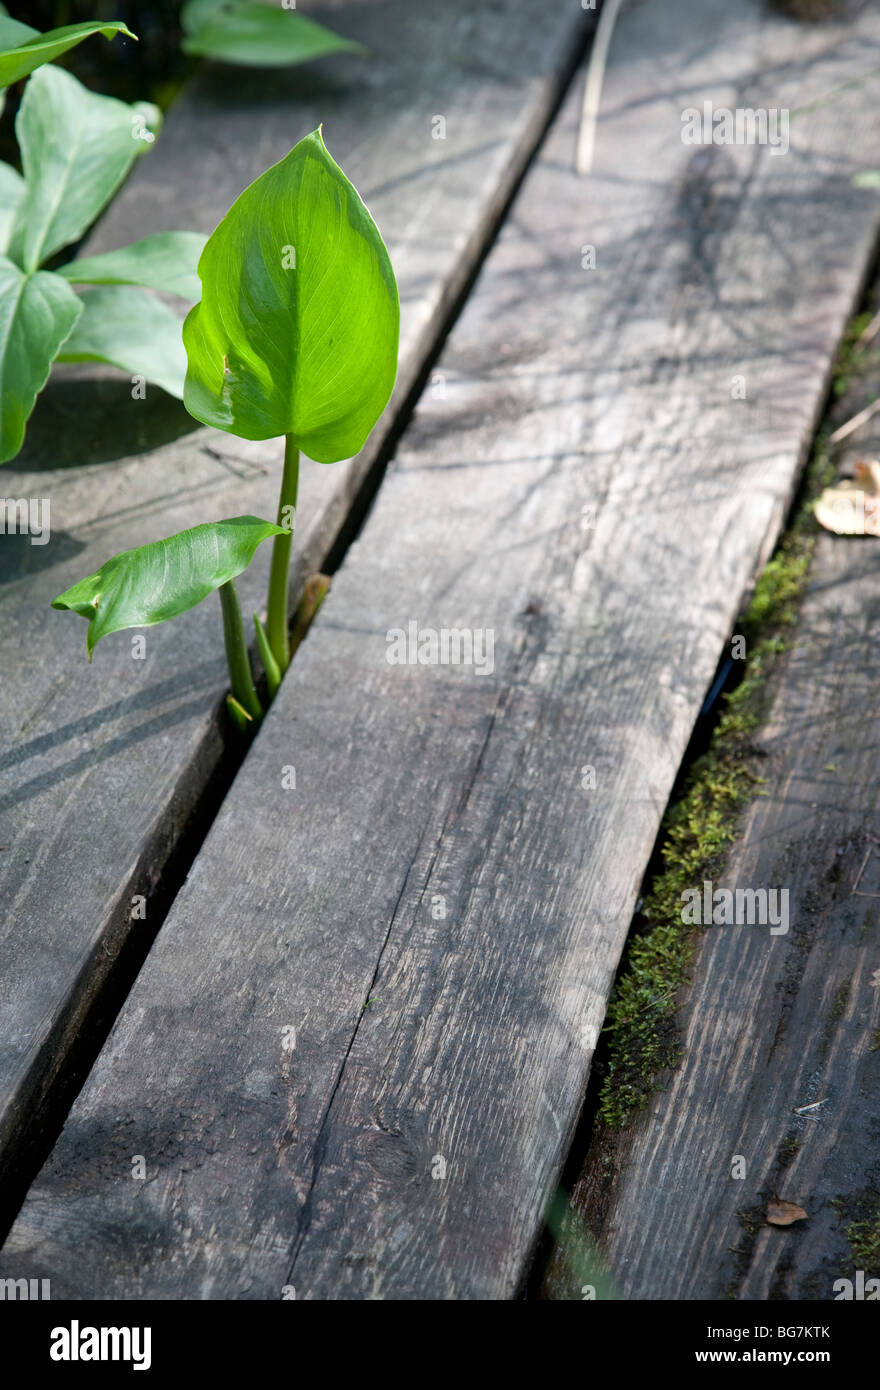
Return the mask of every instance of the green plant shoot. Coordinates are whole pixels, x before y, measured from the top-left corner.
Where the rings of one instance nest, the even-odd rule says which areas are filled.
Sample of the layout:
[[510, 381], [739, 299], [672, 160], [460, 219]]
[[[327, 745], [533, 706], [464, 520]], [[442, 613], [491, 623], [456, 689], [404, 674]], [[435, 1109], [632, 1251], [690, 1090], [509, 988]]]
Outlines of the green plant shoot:
[[[226, 706], [239, 729], [259, 722], [263, 712], [255, 688], [234, 579], [246, 569], [263, 539], [274, 538], [265, 629], [255, 613], [257, 639], [271, 700], [290, 661], [289, 575], [301, 451], [319, 463], [333, 463], [359, 452], [389, 400], [396, 375], [399, 331], [399, 293], [386, 247], [359, 194], [327, 152], [319, 128], [244, 191], [208, 239], [197, 266], [203, 296], [184, 321], [183, 340], [188, 362], [183, 401], [195, 419], [253, 441], [283, 436], [286, 444], [276, 524], [248, 516], [202, 526], [121, 554], [56, 599], [53, 606], [72, 610], [89, 619], [88, 654], [102, 637], [121, 628], [159, 623], [187, 611], [216, 588], [220, 593], [231, 690]], [[96, 258], [103, 268], [112, 277], [113, 257]]]
[[245, 190], [209, 238], [198, 265], [203, 297], [185, 320], [183, 336], [188, 362], [183, 402], [196, 419], [249, 440], [285, 437], [285, 456], [277, 519], [287, 534], [274, 542], [266, 625], [269, 646], [282, 675], [289, 663], [289, 564], [297, 501], [300, 451], [321, 464], [354, 456], [362, 447], [388, 401], [396, 375], [399, 332], [399, 300], [394, 274], [382, 237], [358, 193], [328, 153], [319, 129], [298, 143], [292, 151]]

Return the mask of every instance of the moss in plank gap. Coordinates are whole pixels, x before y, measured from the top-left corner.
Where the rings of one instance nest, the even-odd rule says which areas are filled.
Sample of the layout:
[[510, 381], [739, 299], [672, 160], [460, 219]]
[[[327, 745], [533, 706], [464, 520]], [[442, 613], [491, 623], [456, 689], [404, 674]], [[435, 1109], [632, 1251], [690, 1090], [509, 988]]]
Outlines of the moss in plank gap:
[[652, 882], [641, 909], [648, 928], [631, 939], [609, 1006], [604, 1032], [609, 1036], [608, 1058], [598, 1108], [599, 1121], [612, 1128], [621, 1128], [657, 1092], [659, 1074], [678, 1064], [682, 1050], [676, 996], [689, 979], [689, 969], [703, 929], [681, 922], [682, 892], [716, 875], [738, 830], [742, 811], [762, 783], [754, 768], [755, 752], [749, 738], [763, 721], [769, 701], [768, 678], [781, 654], [788, 649], [785, 632], [796, 620], [807, 579], [816, 533], [812, 510], [814, 500], [834, 476], [826, 429], [819, 435], [805, 475], [802, 504], [758, 580], [750, 602], [736, 629], [746, 637], [747, 660], [743, 679], [724, 699], [723, 709], [707, 752], [692, 765], [681, 799], [668, 809], [660, 832], [662, 869]]
[[873, 320], [873, 313], [868, 310], [852, 319], [845, 334], [838, 356], [832, 388], [835, 396], [841, 396], [847, 392], [855, 381], [870, 373], [875, 373], [880, 365], [880, 344], [874, 336], [865, 342], [863, 334]]
[[880, 1196], [875, 1186], [849, 1196], [839, 1196], [832, 1201], [832, 1206], [847, 1223], [845, 1233], [851, 1248], [855, 1268], [872, 1277], [880, 1277]]
[[873, 1219], [852, 1223], [846, 1229], [846, 1234], [851, 1246], [856, 1266], [867, 1274], [880, 1275], [880, 1210]]
[[833, 1023], [839, 1020], [843, 1015], [846, 1009], [849, 998], [851, 986], [851, 976], [841, 984], [836, 992], [829, 1018], [829, 1022]]
[[789, 1134], [783, 1141], [777, 1153], [777, 1166], [780, 1171], [783, 1171], [789, 1167], [800, 1150], [801, 1145], [799, 1139], [793, 1134]]

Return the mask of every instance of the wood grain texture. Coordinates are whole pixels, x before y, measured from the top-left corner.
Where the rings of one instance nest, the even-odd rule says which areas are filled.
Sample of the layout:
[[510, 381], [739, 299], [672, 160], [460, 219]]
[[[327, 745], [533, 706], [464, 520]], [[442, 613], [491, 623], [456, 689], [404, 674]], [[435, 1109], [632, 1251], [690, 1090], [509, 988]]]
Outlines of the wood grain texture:
[[[626, 11], [614, 36], [593, 176], [582, 182], [572, 172], [580, 92], [574, 91], [513, 206], [368, 518], [205, 844], [54, 1153], [26, 1202], [0, 1260], [4, 1275], [51, 1273], [53, 1296], [278, 1298], [292, 1285], [298, 1298], [509, 1298], [519, 1287], [579, 1112], [593, 1048], [643, 872], [691, 727], [746, 588], [776, 537], [824, 395], [832, 352], [858, 292], [877, 231], [877, 198], [852, 186], [852, 173], [872, 157], [875, 127], [851, 92], [801, 118], [789, 157], [753, 147], [692, 148], [681, 143], [681, 108], [696, 100], [795, 105], [858, 74], [880, 38], [877, 16], [820, 35], [767, 16], [758, 4], [684, 0], [673, 9], [647, 5]], [[494, 667], [388, 664], [386, 634], [409, 624], [494, 632]], [[732, 399], [732, 375], [745, 375], [747, 399]], [[132, 1155], [145, 1157], [146, 1181], [131, 1179]], [[597, 246], [596, 271], [582, 268], [585, 244]]]
[[[90, 368], [57, 371], [30, 424], [26, 452], [0, 476], [4, 496], [50, 499], [52, 541], [40, 547], [19, 536], [0, 537], [2, 709], [0, 713], [0, 894], [0, 1161], [11, 1162], [28, 1123], [39, 1116], [75, 1037], [120, 949], [139, 924], [129, 920], [132, 895], [153, 896], [164, 866], [223, 752], [214, 714], [226, 684], [219, 607], [213, 599], [176, 622], [147, 632], [145, 661], [133, 660], [129, 633], [103, 643], [91, 668], [85, 660], [85, 624], [50, 609], [50, 599], [115, 553], [199, 522], [245, 513], [274, 517], [281, 466], [281, 443], [253, 444], [196, 427], [181, 405], [151, 387], [145, 401], [132, 400], [128, 378]], [[304, 462], [295, 579], [319, 565], [348, 515], [356, 493], [424, 364], [517, 176], [535, 145], [580, 46], [587, 17], [567, 0], [550, 0], [537, 29], [527, 0], [474, 8], [463, 0], [426, 8], [416, 24], [405, 0], [334, 8], [333, 24], [369, 44], [369, 59], [344, 56], [293, 73], [205, 67], [171, 112], [162, 135], [85, 249], [105, 251], [157, 230], [179, 227], [210, 231], [242, 188], [322, 120], [328, 146], [367, 200], [391, 251], [402, 300], [400, 372], [393, 403], [359, 459], [330, 468]], [[246, 612], [264, 601], [268, 547], [240, 585]], [[436, 114], [446, 120], [445, 140], [431, 137]]]
[[[647, 1112], [619, 1137], [601, 1130], [594, 1139], [573, 1196], [619, 1297], [634, 1299], [832, 1300], [836, 1280], [880, 1277], [880, 1265], [855, 1258], [846, 1233], [851, 1223], [880, 1221], [878, 1138], [880, 1134], [880, 767], [878, 546], [821, 535], [814, 556], [806, 598], [789, 656], [775, 679], [770, 716], [755, 742], [766, 792], [749, 807], [742, 831], [714, 883], [735, 888], [775, 887], [789, 891], [789, 932], [772, 938], [761, 926], [711, 927], [702, 944], [680, 1020], [685, 1056]], [[580, 1278], [573, 1281], [563, 1248], [554, 1251], [544, 1286], [548, 1298], [580, 1298]], [[783, 1230], [766, 1224], [767, 1203], [777, 1196], [803, 1207], [809, 1218]], [[880, 456], [880, 432], [874, 427], [841, 459], [849, 476], [856, 456]], [[837, 411], [838, 424], [858, 407]]]

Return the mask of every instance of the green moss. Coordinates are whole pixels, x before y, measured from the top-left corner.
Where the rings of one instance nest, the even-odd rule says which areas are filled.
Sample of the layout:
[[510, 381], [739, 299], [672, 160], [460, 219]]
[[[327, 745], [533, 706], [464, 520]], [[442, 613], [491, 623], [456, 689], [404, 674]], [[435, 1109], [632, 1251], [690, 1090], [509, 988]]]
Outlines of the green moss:
[[829, 1021], [834, 1022], [840, 1019], [845, 1011], [849, 998], [851, 987], [851, 976], [841, 984], [836, 992], [835, 997], [829, 1017]]
[[862, 377], [865, 373], [876, 369], [880, 356], [876, 339], [866, 343], [862, 341], [862, 335], [872, 320], [873, 314], [868, 310], [854, 318], [848, 327], [841, 345], [834, 374], [832, 389], [836, 396], [842, 396], [850, 387], [855, 379]]
[[[599, 1101], [599, 1120], [614, 1128], [622, 1126], [657, 1091], [659, 1074], [678, 1063], [682, 1048], [676, 997], [689, 978], [689, 969], [702, 929], [681, 923], [682, 892], [716, 875], [737, 832], [745, 804], [761, 793], [751, 736], [763, 723], [769, 698], [768, 677], [787, 648], [786, 631], [795, 622], [806, 585], [815, 539], [814, 500], [834, 480], [835, 470], [828, 443], [830, 424], [819, 433], [804, 481], [802, 503], [760, 577], [736, 631], [746, 638], [746, 667], [740, 684], [727, 695], [708, 751], [691, 768], [680, 800], [668, 809], [661, 830], [661, 871], [652, 882], [642, 908], [647, 927], [631, 938], [609, 1006], [605, 1032], [609, 1038], [608, 1061]], [[859, 341], [874, 312], [870, 309], [854, 318], [846, 330], [832, 377], [833, 395], [841, 397], [858, 377], [875, 370], [880, 359], [880, 344]], [[841, 990], [831, 1016], [847, 1006]]]
[[765, 1208], [762, 1204], [754, 1207], [739, 1209], [736, 1214], [738, 1221], [749, 1237], [754, 1238], [765, 1223]]
[[708, 751], [693, 764], [680, 799], [668, 810], [661, 828], [661, 870], [652, 882], [641, 910], [648, 926], [631, 940], [609, 1006], [605, 1032], [609, 1037], [608, 1061], [599, 1101], [599, 1120], [614, 1128], [621, 1127], [657, 1091], [659, 1074], [677, 1064], [682, 1049], [675, 997], [688, 980], [690, 966], [702, 929], [681, 922], [682, 892], [715, 876], [738, 829], [742, 810], [761, 785], [750, 738], [765, 716], [768, 699], [767, 678], [787, 646], [784, 630], [794, 622], [806, 583], [815, 534], [811, 503], [832, 476], [825, 433], [819, 437], [805, 480], [805, 501], [758, 580], [750, 602], [736, 629], [746, 640], [746, 668], [740, 684], [727, 695]]
[[851, 1223], [846, 1229], [846, 1234], [851, 1246], [856, 1266], [868, 1273], [880, 1272], [880, 1209], [872, 1219]]
[[835, 1026], [845, 1012], [849, 999], [851, 988], [851, 977], [848, 977], [837, 989], [823, 1029], [820, 1045], [820, 1049], [823, 1054], [827, 1052], [835, 1031]]
[[780, 1171], [783, 1171], [789, 1167], [794, 1160], [801, 1147], [800, 1142], [793, 1134], [789, 1134], [781, 1144], [777, 1154], [777, 1166]]

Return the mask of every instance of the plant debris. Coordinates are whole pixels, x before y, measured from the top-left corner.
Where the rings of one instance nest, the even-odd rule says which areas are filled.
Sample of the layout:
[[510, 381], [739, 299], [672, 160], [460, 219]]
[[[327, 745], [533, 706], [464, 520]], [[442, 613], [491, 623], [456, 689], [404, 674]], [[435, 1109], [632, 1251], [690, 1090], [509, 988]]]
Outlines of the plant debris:
[[800, 1206], [785, 1200], [777, 1199], [768, 1203], [765, 1219], [768, 1224], [779, 1226], [788, 1226], [797, 1221], [807, 1219], [807, 1212]]
[[842, 479], [832, 486], [824, 489], [815, 504], [815, 518], [824, 528], [840, 535], [868, 535], [880, 537], [880, 461], [859, 459], [854, 466], [854, 478]]

